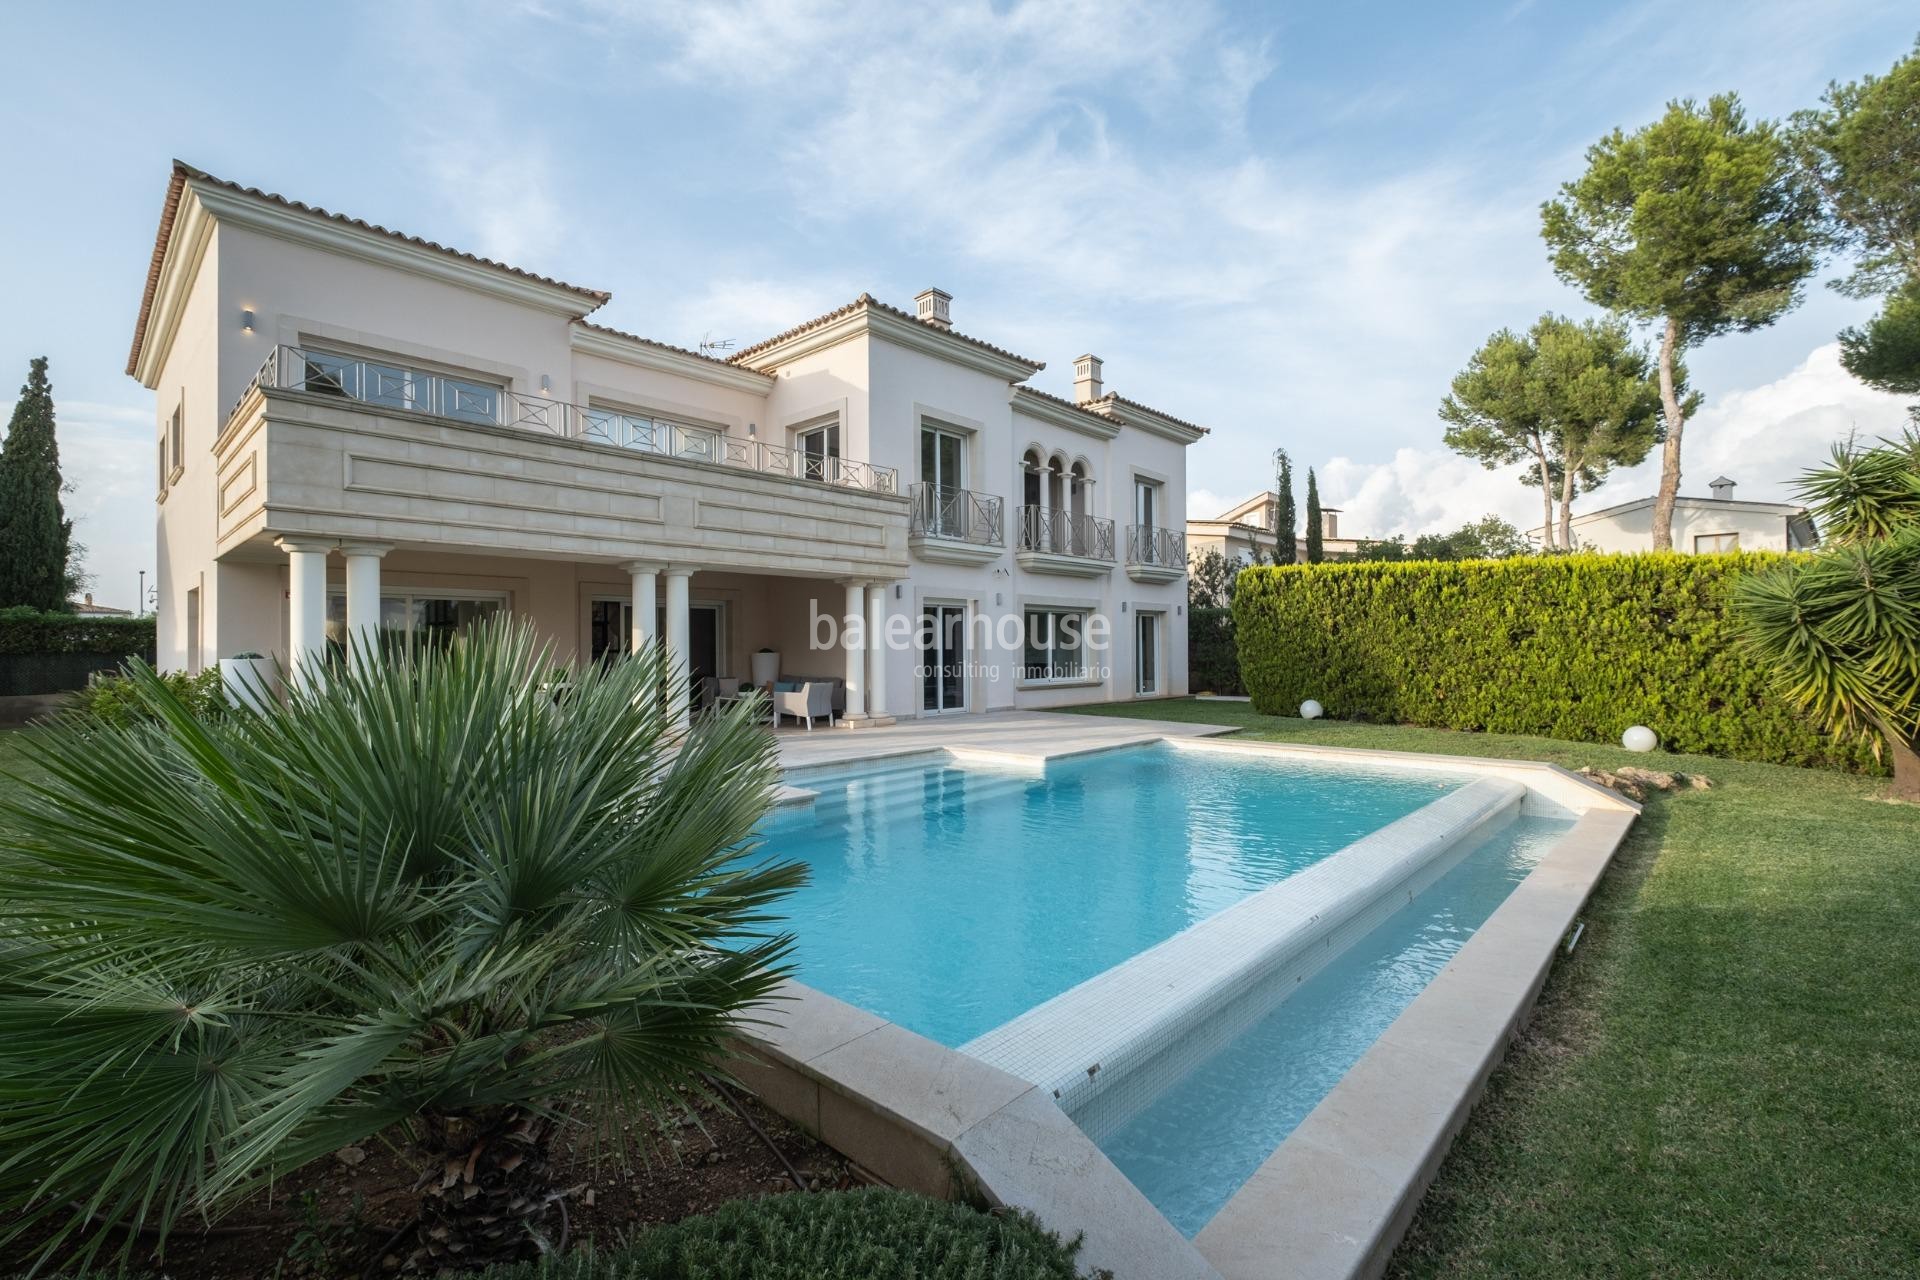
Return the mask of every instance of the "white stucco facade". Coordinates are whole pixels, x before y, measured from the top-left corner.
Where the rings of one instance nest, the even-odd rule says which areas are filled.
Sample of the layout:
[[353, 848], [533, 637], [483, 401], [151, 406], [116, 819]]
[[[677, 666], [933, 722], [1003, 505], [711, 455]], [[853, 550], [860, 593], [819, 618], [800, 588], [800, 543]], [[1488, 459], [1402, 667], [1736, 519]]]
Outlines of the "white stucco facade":
[[[1818, 544], [1818, 533], [1805, 507], [1791, 504], [1747, 501], [1734, 498], [1734, 482], [1721, 476], [1712, 483], [1712, 497], [1677, 496], [1671, 522], [1672, 549], [1678, 553], [1703, 554], [1736, 550], [1781, 552], [1805, 549]], [[1569, 523], [1576, 549], [1610, 552], [1634, 552], [1651, 550], [1654, 499], [1649, 497], [1574, 516]], [[1543, 530], [1536, 528], [1528, 533], [1536, 542], [1543, 541]]]
[[[658, 635], [699, 675], [746, 678], [755, 652], [778, 651], [782, 673], [836, 680], [852, 721], [1186, 693], [1184, 452], [1204, 430], [1101, 390], [1099, 361], [1083, 356], [1072, 402], [1024, 387], [1041, 364], [952, 331], [946, 295], [928, 291], [913, 314], [865, 297], [722, 361], [604, 328], [586, 319], [609, 295], [491, 263], [175, 166], [128, 370], [157, 395], [158, 655], [164, 669], [197, 669], [247, 652], [291, 659], [369, 628], [449, 629], [498, 610], [532, 618], [562, 661], [598, 661]], [[821, 648], [810, 619], [852, 615], [898, 643]], [[1082, 631], [1096, 643], [1074, 649], [1060, 637]]]

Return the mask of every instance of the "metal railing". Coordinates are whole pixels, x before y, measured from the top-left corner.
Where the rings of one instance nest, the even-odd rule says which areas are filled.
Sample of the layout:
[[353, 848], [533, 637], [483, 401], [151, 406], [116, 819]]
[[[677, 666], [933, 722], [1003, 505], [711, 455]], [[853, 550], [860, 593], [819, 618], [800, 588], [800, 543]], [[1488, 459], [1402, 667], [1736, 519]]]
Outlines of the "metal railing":
[[1115, 555], [1115, 524], [1113, 520], [1061, 509], [1024, 505], [1017, 509], [1018, 549], [1024, 551], [1039, 551], [1111, 562]]
[[1185, 532], [1149, 525], [1129, 525], [1127, 529], [1127, 564], [1142, 565], [1186, 569]]
[[597, 406], [585, 406], [519, 393], [500, 386], [378, 360], [282, 345], [274, 347], [247, 391], [269, 388], [332, 396], [378, 407], [403, 410], [466, 423], [503, 426], [559, 437], [589, 441], [677, 460], [711, 464], [878, 493], [899, 493], [897, 469], [727, 435], [720, 431]]
[[1004, 546], [1002, 523], [1003, 499], [965, 489], [920, 482], [911, 485], [910, 535], [939, 538], [988, 546]]

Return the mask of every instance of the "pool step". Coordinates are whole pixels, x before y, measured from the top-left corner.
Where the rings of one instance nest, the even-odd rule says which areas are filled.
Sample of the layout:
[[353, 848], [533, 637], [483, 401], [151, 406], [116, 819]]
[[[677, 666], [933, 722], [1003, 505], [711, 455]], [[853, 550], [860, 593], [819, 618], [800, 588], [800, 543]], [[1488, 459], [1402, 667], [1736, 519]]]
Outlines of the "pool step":
[[1408, 902], [1496, 829], [1517, 818], [1526, 789], [1515, 781], [1483, 779], [1469, 783], [1315, 864], [1061, 994], [965, 1045], [963, 1051], [1047, 1089], [1095, 1141], [1131, 1119], [1167, 1085], [1268, 1013], [1313, 973]]

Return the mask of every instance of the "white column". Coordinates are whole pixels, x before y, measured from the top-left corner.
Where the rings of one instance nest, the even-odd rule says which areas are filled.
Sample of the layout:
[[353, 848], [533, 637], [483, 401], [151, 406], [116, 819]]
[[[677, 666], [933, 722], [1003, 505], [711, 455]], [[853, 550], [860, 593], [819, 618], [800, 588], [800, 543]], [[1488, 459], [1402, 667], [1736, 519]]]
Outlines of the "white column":
[[629, 647], [631, 652], [639, 653], [656, 641], [658, 603], [657, 588], [659, 568], [654, 564], [629, 563], [623, 566], [631, 578], [631, 609]]
[[886, 712], [886, 672], [889, 650], [886, 640], [886, 625], [888, 586], [884, 583], [872, 583], [867, 590], [867, 621], [865, 639], [868, 652], [867, 708], [870, 723], [877, 726], [894, 722]]
[[334, 544], [332, 540], [290, 537], [279, 539], [276, 545], [288, 553], [290, 566], [289, 612], [290, 674], [294, 683], [305, 686], [313, 682], [318, 675], [318, 664], [324, 655], [326, 614], [326, 571], [327, 557]]
[[866, 643], [864, 633], [866, 625], [866, 591], [863, 583], [849, 581], [846, 585], [846, 607], [843, 621], [844, 629], [842, 640], [845, 652], [845, 712], [842, 723], [849, 725], [864, 724], [867, 720], [865, 694]]
[[358, 671], [368, 657], [379, 653], [381, 620], [381, 559], [393, 546], [388, 543], [362, 542], [343, 542], [340, 547], [346, 561], [346, 602], [349, 663]]
[[1052, 469], [1050, 461], [1042, 459], [1039, 475], [1039, 494], [1038, 527], [1035, 534], [1035, 549], [1040, 550], [1051, 550], [1051, 530], [1049, 517], [1051, 508], [1051, 485]]
[[665, 570], [665, 640], [672, 671], [669, 677], [668, 693], [672, 723], [681, 728], [685, 728], [689, 720], [689, 581], [692, 569], [670, 567]]

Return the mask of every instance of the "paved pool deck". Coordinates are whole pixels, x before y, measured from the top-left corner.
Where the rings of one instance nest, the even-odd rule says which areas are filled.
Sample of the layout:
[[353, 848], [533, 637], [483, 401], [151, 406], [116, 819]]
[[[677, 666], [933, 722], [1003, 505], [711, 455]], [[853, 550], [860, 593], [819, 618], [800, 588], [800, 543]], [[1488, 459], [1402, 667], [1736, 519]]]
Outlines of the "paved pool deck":
[[943, 750], [998, 759], [1033, 763], [1169, 739], [1202, 738], [1234, 732], [1233, 726], [1061, 713], [1010, 710], [909, 720], [878, 728], [784, 728], [776, 732], [782, 766], [790, 776], [822, 768]]

